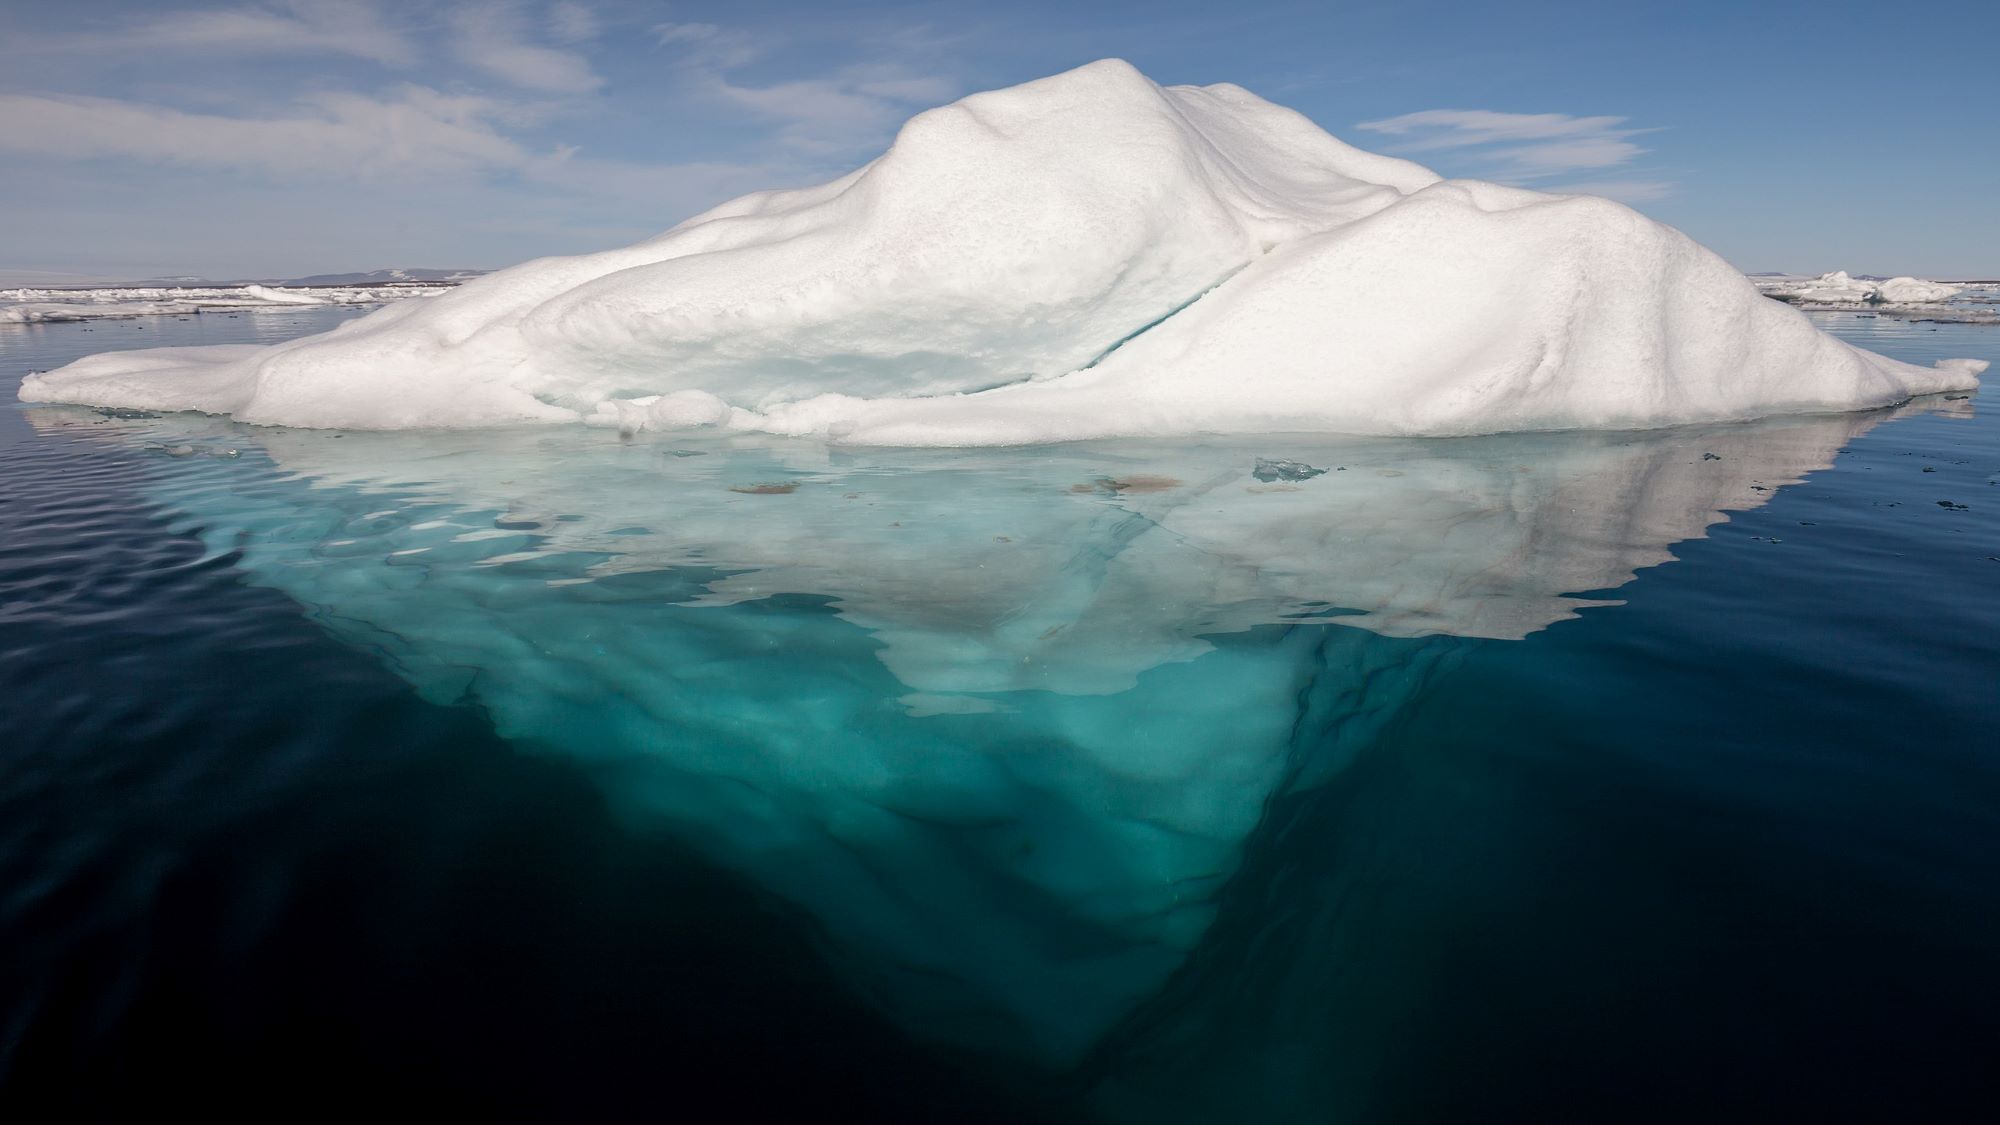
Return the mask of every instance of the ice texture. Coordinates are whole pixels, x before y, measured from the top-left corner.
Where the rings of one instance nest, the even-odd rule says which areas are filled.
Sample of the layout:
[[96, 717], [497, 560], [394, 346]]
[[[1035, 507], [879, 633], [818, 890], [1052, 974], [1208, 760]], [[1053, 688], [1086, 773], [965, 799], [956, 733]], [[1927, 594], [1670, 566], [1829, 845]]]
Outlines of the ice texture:
[[[283, 591], [334, 635], [385, 660], [430, 700], [474, 704], [522, 748], [581, 762], [635, 827], [672, 833], [818, 919], [832, 951], [863, 992], [930, 1036], [1072, 1064], [1172, 976], [1209, 931], [1220, 893], [1274, 796], [1331, 777], [1450, 667], [1465, 638], [1519, 638], [1588, 610], [1731, 510], [1757, 507], [1886, 416], [1860, 412], [1636, 434], [1556, 433], [1440, 440], [1289, 435], [946, 451], [855, 448], [715, 432], [611, 440], [574, 426], [410, 434], [261, 429], [181, 413], [114, 422], [91, 410], [41, 409], [26, 414], [44, 432], [125, 443], [157, 477], [153, 498], [253, 582]], [[1935, 398], [1905, 409], [1970, 410]]]
[[1842, 270], [1811, 278], [1777, 276], [1757, 279], [1757, 287], [1768, 295], [1803, 304], [1868, 305], [1918, 305], [1941, 304], [1965, 292], [1966, 287], [1905, 276], [1881, 280], [1852, 277]]
[[444, 285], [401, 284], [354, 287], [337, 286], [281, 287], [252, 284], [219, 286], [132, 286], [77, 289], [49, 288], [0, 289], [0, 324], [49, 323], [131, 318], [308, 305], [370, 305], [410, 297], [433, 296], [446, 290]]
[[1440, 178], [1416, 164], [1351, 148], [1301, 116], [1232, 85], [1160, 88], [1124, 61], [1109, 60], [917, 114], [878, 159], [828, 185], [744, 196], [627, 249], [534, 261], [476, 279], [434, 300], [396, 304], [322, 335], [237, 354], [142, 351], [93, 356], [23, 383], [27, 400], [223, 413], [257, 424], [383, 429], [590, 421], [627, 430], [713, 426], [881, 445], [970, 446], [1127, 436], [1294, 431], [1418, 435], [1599, 427], [1632, 428], [1877, 406], [1929, 392], [1969, 389], [1984, 364], [1966, 359], [1920, 369], [1829, 338], [1687, 237], [1612, 201]]

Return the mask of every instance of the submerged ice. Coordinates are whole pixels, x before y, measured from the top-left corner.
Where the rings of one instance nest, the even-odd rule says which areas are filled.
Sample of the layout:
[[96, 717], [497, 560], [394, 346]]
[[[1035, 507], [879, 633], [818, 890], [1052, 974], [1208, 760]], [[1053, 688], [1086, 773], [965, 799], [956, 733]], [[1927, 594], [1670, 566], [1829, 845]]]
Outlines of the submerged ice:
[[185, 415], [104, 419], [97, 411], [31, 410], [38, 428], [127, 443], [157, 469], [159, 498], [254, 581], [285, 592], [337, 637], [382, 657], [431, 700], [476, 705], [521, 746], [582, 761], [636, 826], [675, 834], [814, 916], [857, 987], [924, 1034], [1068, 1065], [1173, 976], [1205, 934], [1272, 796], [1330, 775], [1424, 693], [1467, 637], [1517, 638], [1576, 615], [1733, 509], [1753, 508], [1884, 417], [1872, 412], [1632, 434], [1566, 433], [1439, 440], [1286, 436], [937, 451], [854, 448], [747, 435], [689, 434], [617, 442], [565, 426], [417, 434], [258, 429]]
[[1983, 363], [1950, 360], [1931, 370], [1893, 361], [1827, 337], [1687, 237], [1613, 202], [1440, 178], [1419, 165], [1350, 148], [1301, 116], [1230, 85], [1160, 88], [1123, 62], [1108, 61], [918, 114], [874, 162], [825, 186], [744, 196], [627, 249], [523, 263], [428, 301], [400, 303], [322, 335], [265, 348], [149, 350], [94, 356], [24, 382], [26, 400], [219, 413], [262, 424], [383, 429], [587, 421], [631, 431], [708, 426], [886, 445], [969, 446], [1132, 436], [1291, 431], [1423, 435], [1573, 428], [1629, 428], [1874, 406], [1972, 385]]

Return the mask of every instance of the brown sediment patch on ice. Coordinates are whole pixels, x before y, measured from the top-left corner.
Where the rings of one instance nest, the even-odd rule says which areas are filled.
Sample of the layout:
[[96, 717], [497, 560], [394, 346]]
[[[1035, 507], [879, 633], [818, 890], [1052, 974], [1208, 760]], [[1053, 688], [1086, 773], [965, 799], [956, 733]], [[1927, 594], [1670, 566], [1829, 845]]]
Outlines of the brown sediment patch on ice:
[[1077, 494], [1099, 492], [1118, 494], [1145, 493], [1167, 491], [1181, 486], [1183, 482], [1179, 479], [1160, 475], [1135, 474], [1117, 478], [1101, 477], [1092, 482], [1075, 484], [1068, 491]]

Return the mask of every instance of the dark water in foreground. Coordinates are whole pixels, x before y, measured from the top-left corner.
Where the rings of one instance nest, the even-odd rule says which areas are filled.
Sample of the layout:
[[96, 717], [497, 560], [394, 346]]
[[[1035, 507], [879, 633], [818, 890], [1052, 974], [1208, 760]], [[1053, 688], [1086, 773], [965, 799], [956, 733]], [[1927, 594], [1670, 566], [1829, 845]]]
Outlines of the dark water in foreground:
[[[181, 1105], [218, 1120], [422, 1109], [513, 1119], [1225, 1122], [1988, 1120], [2000, 1079], [2000, 405], [1992, 378], [1978, 397], [1867, 415], [1664, 432], [1425, 442], [1289, 440], [916, 454], [685, 434], [623, 442], [603, 430], [443, 436], [298, 433], [56, 408], [0, 409], [0, 1119], [114, 1118]], [[108, 347], [285, 339], [351, 314], [316, 311], [0, 329], [0, 402], [23, 373]], [[1827, 316], [1829, 328], [1912, 361], [2000, 354], [2000, 330]], [[1256, 471], [1259, 456], [1328, 469], [1315, 477]]]

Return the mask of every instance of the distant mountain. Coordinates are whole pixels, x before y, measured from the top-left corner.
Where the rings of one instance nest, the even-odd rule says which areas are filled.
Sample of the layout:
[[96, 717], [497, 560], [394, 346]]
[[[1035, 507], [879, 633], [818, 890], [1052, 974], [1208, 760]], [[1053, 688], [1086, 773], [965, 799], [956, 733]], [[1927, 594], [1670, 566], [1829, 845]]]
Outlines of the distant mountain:
[[258, 279], [260, 284], [292, 286], [360, 286], [416, 282], [431, 283], [445, 283], [462, 282], [490, 271], [470, 269], [448, 269], [408, 268], [378, 270], [362, 273], [325, 274], [286, 279]]

